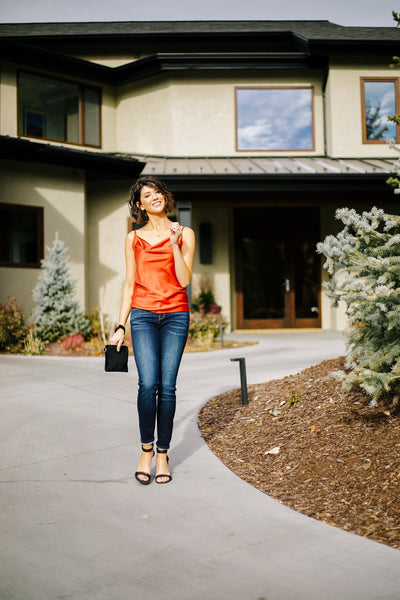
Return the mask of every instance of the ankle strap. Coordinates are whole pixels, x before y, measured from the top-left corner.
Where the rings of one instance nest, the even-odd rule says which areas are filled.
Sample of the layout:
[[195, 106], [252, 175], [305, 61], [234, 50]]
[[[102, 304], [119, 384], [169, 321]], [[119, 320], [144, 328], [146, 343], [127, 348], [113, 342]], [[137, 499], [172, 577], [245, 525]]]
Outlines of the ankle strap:
[[157, 447], [157, 453], [163, 454], [167, 454], [168, 452], [169, 451], [165, 449], [161, 449]]
[[152, 443], [151, 448], [144, 448], [143, 444], [142, 446], [142, 451], [145, 452], [149, 452], [153, 451], [153, 445]]

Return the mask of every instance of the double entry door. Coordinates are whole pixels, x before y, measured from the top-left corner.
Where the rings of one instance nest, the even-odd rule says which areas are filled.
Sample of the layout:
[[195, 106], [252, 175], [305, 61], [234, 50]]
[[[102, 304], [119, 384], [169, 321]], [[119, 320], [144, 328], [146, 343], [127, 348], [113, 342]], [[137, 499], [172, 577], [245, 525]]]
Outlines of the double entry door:
[[316, 245], [320, 238], [320, 220], [319, 209], [314, 207], [265, 207], [261, 208], [235, 209], [236, 289], [237, 311], [237, 328], [299, 328], [320, 327], [320, 282], [321, 262], [320, 257], [316, 252]]

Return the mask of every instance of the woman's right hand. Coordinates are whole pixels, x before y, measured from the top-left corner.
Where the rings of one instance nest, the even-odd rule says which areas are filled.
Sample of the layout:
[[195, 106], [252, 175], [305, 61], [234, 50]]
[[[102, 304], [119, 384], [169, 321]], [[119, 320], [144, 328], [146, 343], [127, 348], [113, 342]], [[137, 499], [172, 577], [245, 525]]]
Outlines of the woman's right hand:
[[118, 329], [113, 335], [108, 342], [112, 345], [116, 345], [117, 347], [117, 351], [119, 352], [122, 345], [124, 341], [124, 333], [122, 329]]

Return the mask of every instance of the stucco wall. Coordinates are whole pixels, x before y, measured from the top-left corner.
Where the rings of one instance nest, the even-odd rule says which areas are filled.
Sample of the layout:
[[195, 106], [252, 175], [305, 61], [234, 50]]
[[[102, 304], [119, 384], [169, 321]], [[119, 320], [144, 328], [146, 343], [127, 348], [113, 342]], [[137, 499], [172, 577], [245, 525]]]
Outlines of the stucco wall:
[[[76, 281], [76, 297], [83, 309], [85, 305], [85, 241], [84, 237], [86, 217], [84, 171], [29, 163], [16, 163], [9, 161], [0, 161], [0, 203], [39, 206], [44, 208], [44, 246], [51, 246], [56, 231], [69, 249], [71, 275]], [[23, 305], [28, 315], [33, 307], [32, 290], [36, 284], [40, 269], [26, 268], [0, 267], [0, 279], [1, 301], [5, 301], [7, 293], [17, 298]]]
[[345, 59], [331, 58], [326, 94], [326, 102], [328, 142], [327, 150], [330, 157], [382, 157], [397, 158], [395, 152], [385, 143], [362, 143], [362, 125], [361, 86], [360, 81], [362, 77], [399, 77], [399, 72], [389, 67], [390, 58], [388, 56], [388, 62], [374, 61], [367, 66], [361, 60], [348, 66]]
[[[231, 268], [229, 247], [230, 229], [230, 209], [221, 207], [204, 208], [200, 207], [194, 207], [192, 216], [193, 220], [192, 224], [196, 237], [196, 249], [193, 270], [192, 293], [194, 298], [199, 293], [201, 284], [201, 280], [209, 281], [217, 303], [222, 306], [222, 314], [232, 325], [231, 302], [231, 279], [230, 272]], [[199, 229], [200, 223], [208, 223], [212, 224], [212, 264], [200, 264]]]
[[[231, 156], [236, 154], [242, 156], [246, 153], [236, 151], [235, 133], [235, 86], [271, 86], [314, 85], [315, 152], [305, 154], [323, 154], [323, 131], [321, 77], [315, 73], [285, 72], [284, 77], [278, 74], [248, 77], [238, 76], [234, 78], [223, 76], [175, 77], [170, 79], [159, 77], [123, 86], [117, 90], [117, 147], [120, 152], [178, 156]], [[269, 153], [252, 151], [247, 153], [255, 155]], [[279, 154], [294, 155], [299, 153], [286, 151]]]
[[125, 276], [125, 238], [128, 232], [128, 218], [129, 214], [127, 203], [131, 181], [116, 181], [88, 182], [87, 186], [88, 206], [88, 242], [87, 251], [89, 268], [88, 275], [88, 304], [92, 310], [94, 306], [101, 307], [110, 320], [117, 322]]
[[18, 124], [17, 106], [16, 67], [7, 63], [1, 63], [0, 82], [0, 134], [4, 135], [15, 136], [17, 135], [17, 122]]

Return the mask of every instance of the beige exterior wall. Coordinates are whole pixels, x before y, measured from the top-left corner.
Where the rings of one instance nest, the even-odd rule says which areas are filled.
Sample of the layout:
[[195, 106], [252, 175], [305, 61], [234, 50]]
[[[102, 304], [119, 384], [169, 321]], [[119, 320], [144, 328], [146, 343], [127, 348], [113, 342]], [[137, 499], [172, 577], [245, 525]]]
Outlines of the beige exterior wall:
[[128, 232], [128, 218], [129, 214], [127, 203], [131, 182], [125, 181], [112, 181], [88, 182], [87, 186], [88, 202], [88, 232], [87, 236], [88, 244], [87, 254], [90, 267], [88, 274], [88, 304], [91, 310], [96, 306], [101, 308], [111, 321], [117, 322], [125, 277], [125, 239]]
[[[0, 203], [39, 206], [44, 208], [44, 246], [51, 246], [56, 231], [69, 249], [69, 254], [71, 261], [70, 272], [72, 277], [77, 280], [76, 289], [76, 297], [83, 309], [85, 305], [86, 286], [85, 279], [85, 232], [86, 216], [84, 172], [79, 170], [44, 166], [37, 164], [0, 161], [1, 196]], [[33, 306], [32, 291], [36, 284], [40, 269], [24, 268], [0, 267], [0, 277], [1, 301], [5, 301], [7, 293], [15, 297], [22, 303], [27, 314], [31, 312]]]
[[144, 56], [128, 55], [115, 57], [111, 56], [110, 58], [110, 53], [100, 54], [95, 54], [91, 53], [87, 54], [80, 52], [79, 55], [75, 54], [70, 54], [67, 49], [66, 54], [84, 60], [105, 66], [112, 68], [115, 68], [127, 64], [134, 62], [140, 58], [144, 58]]
[[3, 62], [1, 65], [0, 78], [0, 134], [2, 135], [17, 136], [17, 125], [18, 121], [17, 112], [17, 100], [16, 67]]
[[158, 78], [121, 87], [117, 93], [117, 147], [120, 152], [155, 155], [188, 156], [277, 155], [298, 155], [298, 152], [276, 152], [236, 151], [235, 86], [265, 87], [270, 86], [314, 86], [315, 151], [307, 152], [308, 155], [319, 154], [324, 152], [321, 77], [313, 73], [299, 75], [299, 72], [285, 72], [284, 76], [270, 75], [247, 78], [241, 77], [234, 78], [205, 76], [196, 78]]
[[102, 91], [101, 123], [101, 150], [105, 152], [117, 152], [116, 139], [116, 118], [115, 95], [115, 89], [111, 86], [103, 86]]
[[[229, 250], [230, 240], [230, 217], [231, 209], [220, 207], [200, 208], [196, 206], [193, 210], [193, 220], [192, 224], [196, 237], [196, 246], [195, 258], [193, 267], [192, 294], [193, 299], [199, 293], [202, 280], [209, 281], [217, 303], [222, 306], [222, 314], [229, 322], [229, 329], [232, 324], [231, 299], [231, 273], [234, 266], [230, 264], [230, 254]], [[212, 224], [213, 263], [209, 265], [200, 264], [199, 239], [199, 225], [204, 222], [208, 222]]]
[[326, 93], [327, 134], [327, 155], [337, 158], [351, 157], [356, 158], [377, 157], [397, 158], [397, 154], [386, 143], [362, 144], [362, 121], [361, 90], [360, 77], [399, 77], [398, 70], [391, 69], [388, 64], [376, 61], [367, 68], [364, 63], [347, 65], [344, 59], [331, 59]]

